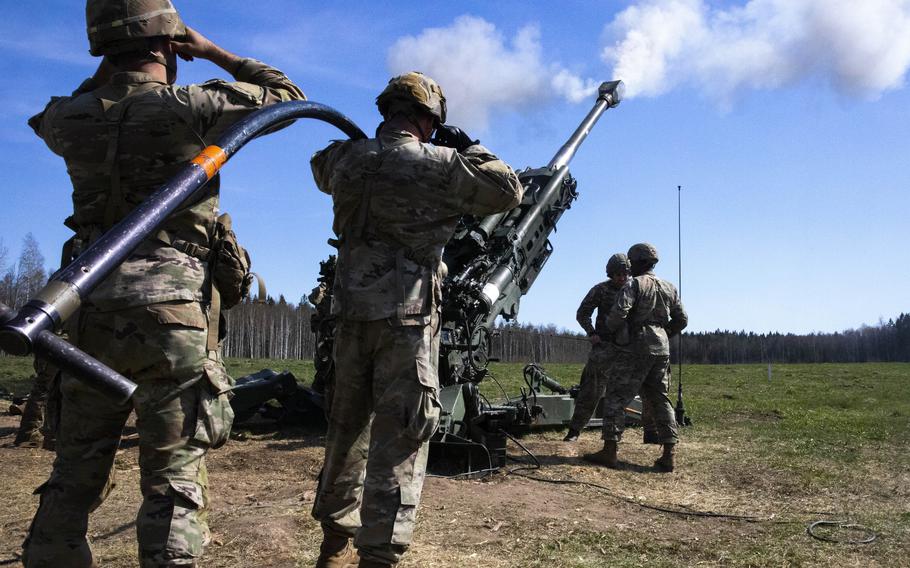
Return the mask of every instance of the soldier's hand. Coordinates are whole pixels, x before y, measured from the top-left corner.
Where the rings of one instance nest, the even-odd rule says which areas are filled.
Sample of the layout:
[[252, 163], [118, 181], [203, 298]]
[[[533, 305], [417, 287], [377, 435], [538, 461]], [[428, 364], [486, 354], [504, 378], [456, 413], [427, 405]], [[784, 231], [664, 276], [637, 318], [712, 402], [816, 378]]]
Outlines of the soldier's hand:
[[601, 343], [602, 341], [601, 337], [597, 334], [595, 334], [589, 337], [591, 344], [593, 345], [597, 345]]
[[172, 47], [179, 57], [187, 61], [192, 61], [196, 57], [203, 59], [209, 59], [214, 47], [214, 43], [194, 29], [187, 26], [186, 42], [171, 41]]
[[472, 140], [464, 131], [457, 127], [448, 125], [439, 125], [436, 129], [434, 137], [429, 141], [437, 146], [443, 146], [453, 148], [458, 152], [462, 152], [472, 145], [479, 144], [479, 140]]

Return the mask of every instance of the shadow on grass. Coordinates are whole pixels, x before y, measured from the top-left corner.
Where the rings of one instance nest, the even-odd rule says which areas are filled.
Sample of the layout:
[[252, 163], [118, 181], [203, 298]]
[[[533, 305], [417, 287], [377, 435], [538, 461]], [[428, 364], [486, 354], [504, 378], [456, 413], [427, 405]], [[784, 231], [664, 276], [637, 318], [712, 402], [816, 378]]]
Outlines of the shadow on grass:
[[122, 533], [135, 526], [135, 521], [131, 521], [131, 522], [123, 524], [107, 532], [93, 537], [92, 541], [93, 540], [97, 541], [107, 539]]
[[[535, 454], [541, 469], [551, 466], [565, 465], [572, 466], [599, 467], [605, 471], [611, 470], [605, 466], [586, 461], [580, 456], [569, 456], [552, 454], [548, 455]], [[616, 470], [621, 471], [629, 471], [639, 473], [653, 473], [659, 471], [651, 464], [643, 465], [625, 461], [620, 459]], [[527, 455], [525, 454], [510, 454], [509, 457], [510, 464], [533, 467]]]

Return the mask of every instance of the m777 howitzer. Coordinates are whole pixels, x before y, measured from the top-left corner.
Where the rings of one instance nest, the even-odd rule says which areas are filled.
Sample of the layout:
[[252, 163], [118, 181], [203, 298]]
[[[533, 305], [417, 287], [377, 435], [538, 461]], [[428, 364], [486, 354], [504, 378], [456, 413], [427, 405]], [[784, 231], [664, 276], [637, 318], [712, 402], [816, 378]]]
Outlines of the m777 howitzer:
[[[509, 321], [517, 317], [521, 297], [530, 290], [553, 251], [549, 238], [564, 213], [578, 196], [576, 180], [569, 174], [568, 164], [603, 113], [622, 102], [624, 87], [620, 80], [601, 84], [593, 107], [575, 131], [545, 167], [520, 171], [518, 175], [526, 193], [521, 203], [510, 211], [481, 218], [465, 216], [445, 249], [443, 259], [450, 272], [443, 285], [442, 316], [439, 369], [443, 415], [431, 452], [431, 462], [458, 462], [453, 468], [470, 472], [478, 463], [482, 467], [502, 467], [505, 462], [505, 431], [519, 432], [539, 423], [560, 424], [568, 422], [574, 408], [574, 399], [555, 381], [540, 378], [536, 390], [532, 383], [517, 401], [497, 406], [484, 403], [476, 385], [489, 374], [488, 367], [493, 352], [494, 324], [499, 316]], [[539, 394], [539, 383], [554, 391], [553, 395]]]
[[352, 138], [365, 138], [364, 133], [344, 115], [325, 105], [307, 101], [293, 101], [273, 105], [254, 112], [224, 133], [215, 144], [206, 148], [152, 195], [92, 244], [72, 262], [53, 275], [46, 286], [17, 312], [0, 303], [0, 349], [10, 354], [21, 355], [37, 354], [119, 401], [129, 400], [136, 387], [134, 383], [54, 334], [99, 284], [130, 256], [141, 243], [154, 234], [167, 218], [192, 201], [227, 161], [249, 141], [277, 126], [299, 118], [313, 118], [330, 123]]
[[[443, 258], [449, 272], [443, 283], [439, 373], [443, 413], [439, 428], [431, 443], [430, 462], [449, 461], [454, 454], [463, 453], [454, 469], [473, 470], [476, 462], [484, 468], [504, 465], [505, 432], [533, 424], [547, 410], [536, 402], [548, 395], [525, 395], [523, 402], [494, 406], [483, 403], [476, 385], [487, 376], [493, 348], [494, 324], [499, 317], [509, 320], [517, 316], [521, 297], [529, 291], [554, 249], [548, 239], [563, 214], [577, 197], [576, 182], [569, 172], [568, 164], [602, 114], [620, 103], [624, 89], [622, 81], [610, 81], [600, 85], [594, 106], [571, 136], [545, 167], [520, 171], [517, 176], [525, 188], [525, 195], [521, 203], [510, 211], [483, 217], [466, 216], [461, 219], [455, 233], [445, 248]], [[569, 394], [562, 394], [568, 401], [565, 422], [571, 417], [573, 401]]]

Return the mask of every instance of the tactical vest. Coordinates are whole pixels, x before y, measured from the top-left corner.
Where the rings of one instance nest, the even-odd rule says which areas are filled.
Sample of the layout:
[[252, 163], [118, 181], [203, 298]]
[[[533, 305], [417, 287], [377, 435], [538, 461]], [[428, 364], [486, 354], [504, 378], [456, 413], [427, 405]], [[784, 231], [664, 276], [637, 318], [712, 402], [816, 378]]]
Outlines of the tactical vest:
[[[398, 147], [409, 143], [413, 139], [403, 138], [384, 145], [377, 139], [358, 142], [356, 146], [356, 159], [345, 164], [343, 175], [346, 181], [337, 184], [333, 192], [335, 220], [333, 227], [338, 237], [338, 257], [332, 311], [334, 315], [356, 320], [367, 321], [390, 318], [404, 324], [428, 323], [433, 309], [441, 298], [441, 264], [438, 258], [421, 258], [414, 248], [406, 243], [405, 235], [397, 234], [377, 220], [372, 212], [375, 207], [374, 198], [380, 184], [389, 183], [380, 171], [387, 156]], [[389, 192], [389, 187], [382, 184], [382, 190]]]
[[[88, 94], [75, 98], [55, 124], [59, 137], [67, 141], [62, 152], [72, 181], [74, 214], [65, 223], [76, 232], [74, 254], [98, 238], [172, 177], [207, 144], [195, 129], [185, 107], [177, 104], [177, 89], [150, 80], [146, 74], [116, 74], [110, 83]], [[217, 224], [219, 177], [215, 176], [194, 200], [166, 220], [155, 236], [147, 240], [90, 295], [86, 307], [105, 310], [172, 301], [210, 302], [210, 348], [216, 347], [220, 299], [207, 268], [211, 263], [213, 252], [223, 250], [220, 238], [226, 234]], [[232, 252], [247, 263], [242, 268], [248, 272], [250, 259], [234, 239]]]

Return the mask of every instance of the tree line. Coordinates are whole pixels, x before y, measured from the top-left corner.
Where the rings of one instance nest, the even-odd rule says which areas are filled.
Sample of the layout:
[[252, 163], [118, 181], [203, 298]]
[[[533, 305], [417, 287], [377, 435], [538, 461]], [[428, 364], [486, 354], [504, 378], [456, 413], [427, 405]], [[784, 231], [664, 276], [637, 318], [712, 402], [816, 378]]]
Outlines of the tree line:
[[[684, 363], [708, 364], [862, 362], [910, 362], [910, 313], [902, 313], [896, 318], [873, 325], [834, 333], [788, 334], [720, 330], [682, 334], [682, 350]], [[228, 334], [225, 343], [225, 355], [233, 357], [312, 358], [315, 340], [309, 324], [313, 308], [305, 302], [294, 305], [280, 298], [263, 304], [246, 302], [228, 312]], [[491, 357], [506, 362], [582, 363], [586, 360], [591, 345], [585, 335], [561, 330], [552, 325], [507, 323], [497, 327], [492, 343]], [[671, 340], [671, 360], [678, 361], [679, 339]]]
[[682, 339], [683, 361], [689, 363], [727, 364], [772, 362], [789, 363], [842, 363], [865, 362], [910, 362], [910, 313], [901, 313], [897, 317], [872, 325], [833, 333], [783, 334], [776, 332], [759, 334], [742, 331], [737, 332], [716, 330], [712, 332], [684, 333]]
[[[682, 334], [681, 345], [684, 363], [705, 364], [863, 362], [910, 362], [910, 313], [901, 313], [896, 318], [840, 332], [800, 334], [771, 332], [758, 334], [753, 332], [721, 330]], [[314, 308], [304, 300], [294, 304], [282, 296], [277, 299], [270, 298], [265, 302], [246, 301], [225, 313], [227, 325], [224, 353], [227, 357], [294, 359], [311, 359], [314, 353], [315, 338], [309, 323]], [[498, 326], [492, 342], [492, 358], [509, 362], [584, 363], [591, 344], [583, 334], [559, 329], [555, 326], [510, 322]], [[23, 241], [21, 251], [16, 261], [12, 263], [8, 247], [0, 240], [0, 303], [19, 308], [45, 284], [48, 274], [44, 266], [45, 260], [33, 235], [28, 234]], [[671, 360], [677, 361], [680, 342], [675, 339], [671, 342]]]

